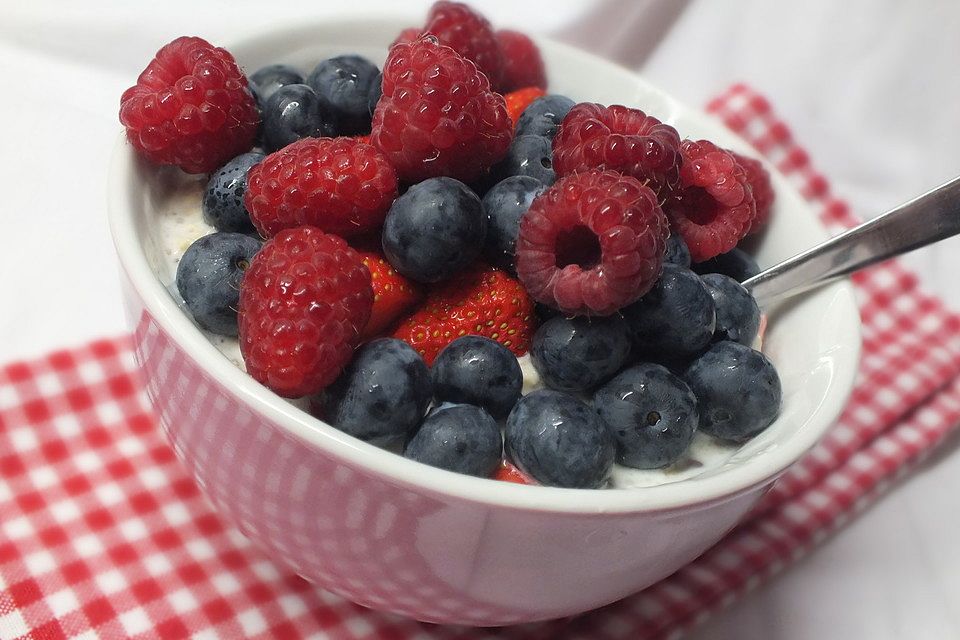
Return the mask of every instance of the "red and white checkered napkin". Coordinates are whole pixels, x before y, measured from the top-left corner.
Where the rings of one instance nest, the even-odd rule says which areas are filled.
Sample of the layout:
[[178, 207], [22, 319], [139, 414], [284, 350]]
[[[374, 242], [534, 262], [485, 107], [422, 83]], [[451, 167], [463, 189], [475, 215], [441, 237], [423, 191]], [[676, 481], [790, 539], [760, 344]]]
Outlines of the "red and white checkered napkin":
[[[494, 635], [491, 631], [428, 625], [367, 610], [319, 590], [270, 561], [216, 515], [177, 461], [156, 428], [137, 376], [129, 341], [124, 337], [57, 352], [37, 361], [13, 364], [0, 370], [0, 638], [234, 638], [238, 637], [317, 638], [480, 638]], [[496, 637], [672, 638], [786, 567], [849, 519], [932, 450], [960, 421], [960, 319], [919, 289], [916, 278], [896, 264], [887, 264], [856, 276], [864, 325], [864, 354], [858, 383], [848, 408], [824, 441], [780, 480], [747, 521], [701, 558], [644, 592], [578, 618], [500, 630]], [[856, 222], [843, 203], [831, 196], [827, 185], [762, 97], [739, 85], [711, 102], [709, 107], [782, 169], [817, 207], [835, 231]]]

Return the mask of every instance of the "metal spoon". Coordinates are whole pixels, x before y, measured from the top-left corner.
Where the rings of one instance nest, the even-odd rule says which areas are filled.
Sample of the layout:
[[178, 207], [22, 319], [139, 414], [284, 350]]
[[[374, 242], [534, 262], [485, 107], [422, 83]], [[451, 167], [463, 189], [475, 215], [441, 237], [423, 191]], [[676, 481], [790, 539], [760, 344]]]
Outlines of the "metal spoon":
[[762, 308], [768, 307], [773, 303], [843, 277], [871, 265], [925, 246], [960, 233], [960, 176], [912, 200], [778, 264], [743, 282]]

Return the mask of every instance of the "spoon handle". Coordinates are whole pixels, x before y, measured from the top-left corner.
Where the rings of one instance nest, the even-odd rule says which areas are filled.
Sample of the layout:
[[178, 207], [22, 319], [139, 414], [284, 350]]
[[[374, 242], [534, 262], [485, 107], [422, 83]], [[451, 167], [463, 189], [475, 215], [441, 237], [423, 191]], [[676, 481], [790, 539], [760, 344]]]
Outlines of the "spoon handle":
[[925, 246], [960, 233], [960, 176], [912, 200], [774, 266], [747, 280], [743, 284], [754, 296], [761, 307], [832, 281], [879, 262]]

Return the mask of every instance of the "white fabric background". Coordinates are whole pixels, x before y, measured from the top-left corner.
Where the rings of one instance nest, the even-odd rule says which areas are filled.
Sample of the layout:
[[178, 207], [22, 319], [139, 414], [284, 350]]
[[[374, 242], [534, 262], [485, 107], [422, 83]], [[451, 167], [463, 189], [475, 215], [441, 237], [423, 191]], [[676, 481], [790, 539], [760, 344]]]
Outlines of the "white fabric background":
[[[770, 2], [759, 0], [696, 1], [616, 0], [486, 1], [483, 9], [496, 24], [545, 33], [621, 61], [687, 102], [698, 105], [733, 82], [742, 79], [768, 95], [840, 194], [863, 216], [872, 216], [960, 173], [960, 37], [960, 3], [950, 0], [904, 3], [893, 0]], [[0, 254], [0, 361], [43, 353], [51, 348], [124, 331], [115, 262], [105, 220], [106, 172], [118, 130], [118, 98], [159, 46], [177, 35], [196, 34], [220, 44], [241, 33], [297, 19], [342, 13], [341, 3], [270, 1], [129, 3], [91, 0], [82, 3], [0, 0], [0, 74], [6, 83], [0, 105], [0, 217], [8, 244]], [[939, 639], [960, 637], [960, 517], [954, 489], [960, 482], [960, 458], [947, 452], [894, 491], [879, 504], [805, 560], [693, 634], [696, 639]], [[932, 289], [959, 307], [960, 238], [908, 257]], [[350, 12], [407, 13], [413, 25], [428, 2], [393, 3], [352, 1]]]

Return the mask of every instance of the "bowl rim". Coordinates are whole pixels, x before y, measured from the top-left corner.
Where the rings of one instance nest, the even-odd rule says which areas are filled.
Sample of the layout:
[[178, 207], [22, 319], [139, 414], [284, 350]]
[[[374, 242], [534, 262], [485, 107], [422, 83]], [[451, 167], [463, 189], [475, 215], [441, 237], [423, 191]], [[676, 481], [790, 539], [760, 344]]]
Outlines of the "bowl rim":
[[[833, 292], [831, 299], [847, 306], [854, 316], [839, 331], [850, 348], [848, 358], [838, 358], [828, 391], [806, 420], [806, 427], [771, 449], [700, 483], [685, 480], [643, 488], [578, 489], [515, 484], [464, 475], [418, 463], [350, 436], [287, 402], [231, 363], [184, 314], [153, 271], [138, 237], [135, 219], [137, 208], [130, 186], [141, 161], [120, 131], [111, 159], [108, 177], [108, 217], [111, 234], [123, 270], [145, 309], [181, 351], [249, 409], [310, 446], [391, 483], [431, 494], [453, 497], [492, 507], [575, 514], [656, 512], [725, 501], [775, 479], [815, 444], [838, 417], [852, 389], [860, 357], [860, 319], [850, 282], [842, 279], [823, 288]], [[632, 75], [646, 89], [672, 102], [689, 115], [715, 121], [711, 116], [679, 102], [632, 71], [594, 54], [539, 36], [538, 43]], [[278, 37], [281, 27], [235, 39], [231, 45], [240, 48]], [[330, 28], [331, 20], [301, 23], [286, 30], [301, 32], [311, 26]], [[405, 24], [389, 17], [376, 20], [398, 30]], [[356, 22], [349, 15], [341, 24]], [[817, 225], [824, 225], [810, 212]]]

